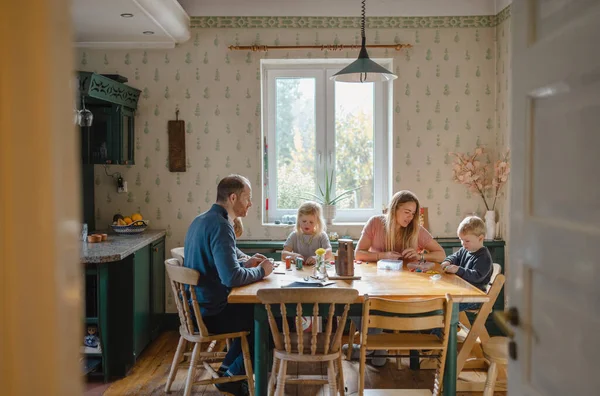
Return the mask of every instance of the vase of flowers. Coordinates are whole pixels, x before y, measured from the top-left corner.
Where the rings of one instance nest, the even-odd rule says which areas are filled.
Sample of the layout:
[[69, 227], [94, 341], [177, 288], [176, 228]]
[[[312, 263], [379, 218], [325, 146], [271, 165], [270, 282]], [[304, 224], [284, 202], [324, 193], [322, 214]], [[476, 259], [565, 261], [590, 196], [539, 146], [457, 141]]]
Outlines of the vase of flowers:
[[315, 275], [316, 278], [324, 281], [328, 279], [326, 264], [324, 258], [324, 256], [326, 252], [326, 250], [322, 248], [320, 248], [315, 251], [316, 256]]
[[[473, 192], [481, 196], [483, 200], [486, 210], [485, 218], [486, 224], [486, 239], [493, 239], [496, 233], [495, 214], [495, 206], [502, 187], [506, 184], [510, 172], [509, 157], [509, 150], [504, 154], [495, 163], [492, 170], [489, 164], [482, 163], [479, 158], [484, 152], [484, 147], [477, 147], [474, 154], [450, 153], [456, 157], [453, 166], [453, 181], [465, 185]], [[486, 200], [486, 193], [491, 192], [491, 193]]]

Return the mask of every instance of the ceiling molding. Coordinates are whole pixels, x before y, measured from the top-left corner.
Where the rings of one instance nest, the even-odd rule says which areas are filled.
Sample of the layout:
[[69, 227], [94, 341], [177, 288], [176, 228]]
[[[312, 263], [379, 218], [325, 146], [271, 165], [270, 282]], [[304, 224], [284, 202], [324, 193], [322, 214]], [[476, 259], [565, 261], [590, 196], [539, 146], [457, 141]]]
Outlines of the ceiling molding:
[[132, 0], [140, 9], [143, 12], [163, 30], [165, 34], [171, 38], [176, 43], [188, 41], [191, 35], [189, 28], [190, 22], [190, 17], [182, 7], [177, 0]]
[[[190, 19], [186, 12], [176, 0], [103, 0], [99, 1], [81, 0], [73, 0], [72, 15], [75, 32], [75, 46], [93, 48], [174, 48], [176, 44], [186, 42], [190, 37]], [[124, 14], [131, 14], [131, 17], [123, 17]], [[144, 32], [151, 32], [151, 34], [144, 34]]]

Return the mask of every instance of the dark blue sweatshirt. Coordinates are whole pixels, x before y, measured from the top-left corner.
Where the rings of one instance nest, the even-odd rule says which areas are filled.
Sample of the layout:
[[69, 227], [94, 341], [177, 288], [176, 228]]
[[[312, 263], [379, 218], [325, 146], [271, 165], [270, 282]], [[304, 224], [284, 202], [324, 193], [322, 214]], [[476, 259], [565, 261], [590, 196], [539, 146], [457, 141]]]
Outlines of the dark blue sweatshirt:
[[201, 314], [206, 316], [215, 315], [224, 309], [227, 303], [227, 298], [232, 288], [252, 283], [261, 280], [264, 276], [264, 270], [260, 268], [246, 268], [237, 260], [234, 230], [228, 219], [228, 214], [224, 207], [214, 203], [210, 210], [201, 214], [194, 219], [186, 234], [184, 253], [184, 266], [200, 271], [200, 278], [196, 290], [197, 297], [201, 308]]
[[456, 252], [446, 258], [445, 260], [460, 267], [456, 274], [467, 281], [480, 289], [485, 291], [485, 287], [489, 282], [491, 278], [493, 267], [493, 263], [491, 255], [488, 249], [485, 246], [472, 253], [464, 248], [461, 248]]

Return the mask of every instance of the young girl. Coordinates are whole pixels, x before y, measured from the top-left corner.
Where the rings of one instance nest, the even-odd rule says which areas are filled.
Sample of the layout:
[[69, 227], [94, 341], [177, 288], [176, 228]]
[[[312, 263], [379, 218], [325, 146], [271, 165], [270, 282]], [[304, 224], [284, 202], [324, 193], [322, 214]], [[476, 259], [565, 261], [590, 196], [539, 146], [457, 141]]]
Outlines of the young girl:
[[302, 204], [298, 209], [297, 216], [296, 230], [291, 233], [285, 242], [282, 254], [282, 260], [285, 260], [287, 256], [294, 257], [303, 257], [305, 265], [313, 265], [317, 262], [315, 252], [318, 248], [322, 248], [326, 250], [325, 257], [326, 262], [332, 258], [332, 249], [327, 235], [325, 229], [321, 206], [315, 202], [309, 201]]

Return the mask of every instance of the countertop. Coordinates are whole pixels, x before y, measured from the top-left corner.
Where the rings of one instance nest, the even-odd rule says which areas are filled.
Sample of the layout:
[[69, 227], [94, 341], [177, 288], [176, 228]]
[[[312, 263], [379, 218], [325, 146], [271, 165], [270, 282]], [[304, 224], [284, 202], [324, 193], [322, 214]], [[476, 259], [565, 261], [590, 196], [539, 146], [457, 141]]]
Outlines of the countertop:
[[[94, 243], [82, 242], [82, 246], [80, 256], [80, 261], [82, 264], [89, 263], [101, 263], [119, 261], [130, 255], [141, 248], [165, 236], [166, 234], [165, 230], [153, 230], [149, 229], [140, 234], [130, 235], [125, 235], [112, 233], [108, 233], [108, 238], [105, 242]], [[102, 233], [102, 231], [96, 231], [93, 233]]]

